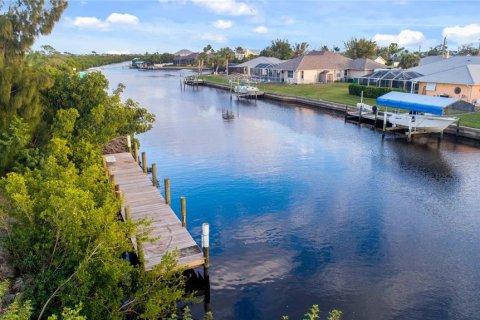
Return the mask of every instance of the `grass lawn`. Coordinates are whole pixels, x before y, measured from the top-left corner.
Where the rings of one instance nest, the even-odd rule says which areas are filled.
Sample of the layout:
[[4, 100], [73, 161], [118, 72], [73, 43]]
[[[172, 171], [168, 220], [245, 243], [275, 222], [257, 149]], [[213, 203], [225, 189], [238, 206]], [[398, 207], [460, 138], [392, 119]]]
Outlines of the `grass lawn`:
[[478, 112], [462, 115], [460, 115], [460, 125], [463, 126], [475, 128], [480, 128], [480, 111], [476, 111]]
[[[261, 90], [266, 92], [293, 96], [297, 96], [324, 100], [354, 106], [360, 101], [360, 97], [355, 96], [348, 94], [348, 83], [317, 84], [311, 84], [293, 85], [282, 83], [261, 83], [256, 86]], [[460, 125], [475, 128], [480, 128], [480, 111], [475, 113], [460, 115]], [[219, 75], [208, 75], [203, 77], [205, 80], [222, 84], [228, 84], [228, 80], [225, 76]], [[365, 98], [364, 102], [370, 105], [374, 105], [376, 103], [375, 99]]]

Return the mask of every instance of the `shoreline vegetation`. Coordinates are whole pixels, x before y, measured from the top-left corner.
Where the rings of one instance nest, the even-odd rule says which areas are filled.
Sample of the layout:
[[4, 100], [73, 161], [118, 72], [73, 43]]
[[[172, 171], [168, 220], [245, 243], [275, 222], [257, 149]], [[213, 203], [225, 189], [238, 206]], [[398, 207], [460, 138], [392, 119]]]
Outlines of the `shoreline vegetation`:
[[[360, 101], [360, 97], [353, 95], [349, 95], [348, 88], [349, 83], [337, 82], [339, 83], [319, 84], [310, 84], [294, 85], [283, 83], [261, 83], [255, 84], [259, 89], [267, 93], [271, 93], [283, 95], [300, 97], [324, 100], [328, 102], [332, 102], [354, 106]], [[459, 115], [461, 125], [467, 127], [480, 129], [480, 111], [477, 112]], [[202, 75], [200, 78], [213, 83], [229, 85], [228, 78], [224, 75]], [[363, 98], [364, 103], [371, 105], [375, 105], [377, 99]]]

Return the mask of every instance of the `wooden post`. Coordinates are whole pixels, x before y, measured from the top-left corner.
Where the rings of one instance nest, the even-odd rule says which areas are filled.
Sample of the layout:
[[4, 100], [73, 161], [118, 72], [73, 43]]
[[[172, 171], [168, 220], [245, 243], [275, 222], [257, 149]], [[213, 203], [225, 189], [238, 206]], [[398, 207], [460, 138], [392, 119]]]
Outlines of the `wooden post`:
[[457, 122], [456, 133], [456, 137], [457, 139], [459, 134], [460, 128], [460, 118]]
[[387, 115], [386, 111], [384, 111], [383, 118], [383, 128], [382, 139], [385, 135], [386, 127], [387, 119]]
[[374, 129], [376, 132], [377, 126], [378, 111], [378, 110], [378, 107], [375, 113], [374, 124]]
[[408, 142], [411, 142], [412, 134], [412, 118], [413, 117], [409, 116], [408, 129], [408, 133], [407, 138]]
[[[363, 104], [362, 104], [359, 109], [359, 114], [358, 118], [359, 116], [358, 121], [358, 125], [362, 124], [361, 123], [362, 116]], [[363, 94], [363, 91], [362, 92]]]
[[142, 162], [143, 172], [146, 173], [147, 173], [147, 163], [146, 152], [142, 152]]
[[131, 220], [131, 211], [130, 207], [125, 207], [125, 220], [126, 222], [130, 222]]
[[204, 266], [204, 275], [205, 281], [209, 281], [209, 266], [210, 268], [209, 261], [209, 224], [207, 223], [203, 223], [202, 226], [202, 243], [203, 253], [205, 261]]
[[154, 162], [152, 165], [152, 182], [153, 186], [158, 188], [157, 170], [156, 164]]
[[165, 200], [166, 204], [170, 206], [171, 202], [170, 187], [170, 182], [169, 178], [165, 178], [164, 180], [165, 194]]
[[349, 106], [345, 105], [345, 122], [347, 120], [348, 112], [348, 107]]
[[186, 228], [187, 223], [186, 222], [186, 200], [185, 196], [181, 196], [183, 197], [180, 197], [181, 208], [182, 220], [182, 227]]
[[139, 161], [138, 148], [138, 145], [135, 141], [134, 146], [134, 155], [135, 161], [138, 165]]
[[110, 182], [114, 187], [115, 185], [115, 177], [112, 173], [110, 176]]
[[117, 199], [120, 199], [120, 186], [117, 184], [115, 184], [114, 187], [115, 195]]
[[128, 151], [131, 155], [132, 152], [131, 139], [130, 135], [127, 135], [127, 143]]

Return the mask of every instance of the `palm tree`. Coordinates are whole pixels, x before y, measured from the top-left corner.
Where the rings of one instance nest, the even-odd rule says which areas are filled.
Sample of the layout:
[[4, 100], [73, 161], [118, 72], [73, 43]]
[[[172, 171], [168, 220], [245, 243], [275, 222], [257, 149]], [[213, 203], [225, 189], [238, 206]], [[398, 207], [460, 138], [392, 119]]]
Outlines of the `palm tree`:
[[297, 43], [294, 45], [293, 52], [293, 57], [296, 57], [305, 55], [308, 49], [309, 45], [307, 42], [303, 42], [301, 43]]

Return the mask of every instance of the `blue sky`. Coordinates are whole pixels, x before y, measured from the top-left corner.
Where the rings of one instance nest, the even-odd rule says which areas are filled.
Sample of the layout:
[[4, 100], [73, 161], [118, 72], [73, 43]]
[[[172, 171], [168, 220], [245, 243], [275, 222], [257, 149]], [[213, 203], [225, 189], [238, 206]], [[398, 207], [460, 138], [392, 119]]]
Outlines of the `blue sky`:
[[306, 41], [312, 50], [325, 45], [331, 47], [337, 44], [343, 51], [343, 42], [352, 37], [364, 37], [375, 40], [382, 46], [394, 41], [410, 49], [428, 48], [442, 42], [443, 36], [447, 36], [449, 48], [453, 49], [462, 44], [471, 44], [478, 46], [480, 39], [480, 1], [446, 1], [410, 0], [370, 1], [342, 0], [336, 1], [314, 0], [174, 0], [131, 1], [71, 1], [61, 20], [55, 27], [51, 35], [42, 37], [35, 43], [35, 49], [47, 43], [58, 50], [75, 53], [104, 52], [114, 53], [175, 52], [181, 49], [200, 50], [208, 43], [215, 48], [241, 46], [246, 48], [261, 49], [277, 38], [287, 39], [292, 43]]

